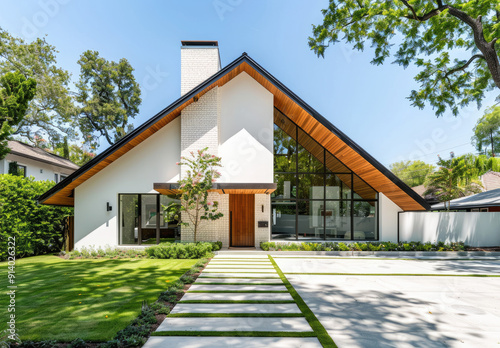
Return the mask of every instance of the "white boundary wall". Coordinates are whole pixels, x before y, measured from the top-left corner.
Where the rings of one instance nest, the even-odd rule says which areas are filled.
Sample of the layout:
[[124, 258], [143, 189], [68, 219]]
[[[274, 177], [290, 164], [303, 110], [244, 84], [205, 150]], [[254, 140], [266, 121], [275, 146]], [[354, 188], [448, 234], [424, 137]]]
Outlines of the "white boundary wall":
[[500, 212], [407, 212], [400, 214], [399, 227], [400, 241], [443, 242], [463, 242], [467, 245], [472, 246], [500, 246]]

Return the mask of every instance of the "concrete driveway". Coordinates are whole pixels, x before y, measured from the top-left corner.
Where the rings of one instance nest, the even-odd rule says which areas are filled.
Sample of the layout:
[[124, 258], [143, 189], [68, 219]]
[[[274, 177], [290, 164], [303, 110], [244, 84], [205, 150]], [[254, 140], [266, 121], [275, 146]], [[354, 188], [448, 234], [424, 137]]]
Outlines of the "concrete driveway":
[[[275, 261], [304, 300], [321, 322], [339, 347], [482, 347], [500, 347], [500, 276], [500, 267], [500, 260], [410, 260], [313, 258], [285, 258], [275, 255]], [[334, 275], [324, 273], [344, 273]]]

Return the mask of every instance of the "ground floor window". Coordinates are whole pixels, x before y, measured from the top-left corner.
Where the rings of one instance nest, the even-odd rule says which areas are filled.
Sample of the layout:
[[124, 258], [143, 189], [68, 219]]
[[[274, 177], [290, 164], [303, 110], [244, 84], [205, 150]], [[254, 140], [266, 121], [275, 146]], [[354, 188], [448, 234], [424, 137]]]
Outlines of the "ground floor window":
[[176, 221], [166, 222], [164, 218], [164, 207], [177, 200], [168, 196], [156, 194], [119, 194], [119, 241], [121, 245], [157, 244], [161, 242], [175, 241], [176, 239], [180, 239], [179, 228]]

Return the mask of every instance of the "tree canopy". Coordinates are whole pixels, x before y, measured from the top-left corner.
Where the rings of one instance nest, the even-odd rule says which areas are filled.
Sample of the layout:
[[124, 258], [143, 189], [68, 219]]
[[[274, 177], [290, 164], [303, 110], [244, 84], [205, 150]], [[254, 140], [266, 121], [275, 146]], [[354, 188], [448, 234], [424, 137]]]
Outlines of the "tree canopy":
[[409, 186], [413, 187], [421, 185], [425, 182], [425, 179], [428, 174], [433, 172], [435, 168], [433, 165], [425, 163], [424, 161], [417, 160], [415, 161], [402, 161], [396, 162], [390, 165], [390, 169], [395, 175]]
[[434, 172], [428, 175], [425, 185], [426, 189], [424, 195], [433, 194], [442, 202], [448, 202], [454, 199], [481, 192], [482, 190], [482, 185], [478, 178], [478, 170], [472, 161], [474, 156], [467, 155], [455, 158], [451, 158], [447, 160], [440, 158], [438, 162], [439, 168]]
[[486, 111], [485, 115], [478, 120], [476, 125], [474, 128], [474, 136], [472, 137], [472, 141], [478, 151], [481, 152], [483, 151], [483, 147], [490, 147], [491, 151], [491, 156], [495, 157], [496, 154], [500, 152], [500, 107], [498, 106], [496, 107], [490, 108]]
[[487, 91], [500, 89], [500, 63], [499, 59], [500, 47], [495, 43], [500, 37], [500, 2], [496, 0], [445, 1], [413, 0], [330, 0], [329, 7], [323, 10], [323, 23], [313, 26], [313, 36], [309, 38], [309, 46], [319, 56], [324, 56], [326, 48], [331, 44], [341, 40], [353, 45], [355, 50], [363, 50], [367, 44], [375, 48], [372, 63], [376, 65], [382, 64], [393, 54], [394, 62], [405, 68], [414, 63], [421, 70], [414, 78], [420, 85], [420, 89], [411, 91], [409, 98], [413, 106], [423, 108], [428, 103], [435, 111], [436, 115], [442, 115], [448, 107], [456, 116], [461, 108], [474, 101], [479, 107]]
[[60, 141], [65, 135], [74, 140], [77, 135], [72, 125], [73, 101], [69, 91], [70, 75], [67, 71], [57, 66], [55, 47], [47, 43], [44, 39], [38, 38], [30, 43], [26, 43], [23, 39], [11, 36], [8, 32], [0, 28], [0, 76], [10, 72], [20, 72], [26, 78], [33, 78], [37, 83], [36, 93], [26, 110], [26, 115], [14, 130], [15, 134], [21, 136], [34, 143], [35, 136], [47, 139], [50, 145]]
[[23, 119], [29, 104], [35, 95], [36, 91], [36, 82], [32, 78], [27, 79], [19, 72], [13, 73], [9, 72], [0, 78], [0, 160], [5, 157], [9, 150], [7, 142], [7, 138], [12, 134], [14, 129]]
[[139, 110], [141, 92], [138, 84], [135, 80], [132, 67], [126, 59], [122, 58], [119, 62], [109, 61], [99, 56], [99, 52], [89, 50], [82, 54], [78, 63], [81, 68], [80, 80], [77, 84], [77, 92], [76, 101], [81, 105], [78, 111], [78, 120], [80, 128], [86, 142], [90, 143], [94, 146], [98, 146], [97, 139], [103, 136], [110, 146], [133, 128], [130, 123], [131, 119], [135, 117]]

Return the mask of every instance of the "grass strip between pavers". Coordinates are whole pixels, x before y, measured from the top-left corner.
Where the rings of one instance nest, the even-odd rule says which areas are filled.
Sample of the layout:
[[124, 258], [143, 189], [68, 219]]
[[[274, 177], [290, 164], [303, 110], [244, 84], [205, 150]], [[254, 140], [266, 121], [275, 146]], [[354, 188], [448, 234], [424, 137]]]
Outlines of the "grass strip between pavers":
[[[217, 277], [198, 277], [201, 279], [281, 279], [278, 277], [257, 277], [235, 277], [231, 276], [227, 277], [215, 276]], [[203, 283], [198, 283], [201, 284]], [[280, 285], [282, 285], [281, 283]]]
[[264, 331], [198, 331], [156, 331], [151, 334], [151, 336], [191, 336], [195, 337], [200, 336], [211, 336], [234, 337], [316, 337], [316, 333], [311, 331], [301, 332], [286, 332]]
[[400, 260], [409, 261], [500, 261], [499, 259], [494, 256], [484, 256], [484, 258], [468, 258], [464, 257], [460, 258], [421, 258], [424, 256], [415, 256], [414, 258], [406, 257], [400, 258], [402, 257], [364, 257], [360, 256], [344, 257], [339, 257], [333, 256], [321, 257], [307, 256], [301, 257], [295, 256], [274, 256], [274, 258], [279, 259], [325, 259], [332, 260], [330, 259], [345, 260], [343, 259], [350, 260], [354, 259], [361, 260], [393, 260], [402, 261]]
[[295, 301], [293, 300], [268, 300], [270, 301], [264, 300], [181, 300], [176, 303], [187, 303], [210, 304], [282, 304], [295, 303]]
[[291, 284], [288, 280], [275, 261], [270, 254], [269, 257], [281, 279], [289, 291], [291, 296], [295, 301], [297, 305], [304, 315], [311, 327], [314, 331], [323, 347], [333, 348], [337, 348], [337, 346], [324, 327]]
[[445, 277], [500, 277], [500, 275], [473, 274], [416, 274], [394, 273], [387, 274], [381, 273], [315, 273], [287, 272], [286, 275], [338, 275], [361, 276], [410, 276]]
[[236, 271], [238, 270], [237, 268], [235, 269], [227, 269], [220, 271], [222, 270], [208, 270], [204, 271], [206, 275], [208, 273], [213, 274], [222, 273], [220, 274], [229, 273], [248, 274], [273, 274], [273, 272], [262, 272], [250, 271], [252, 272], [244, 271]]
[[288, 293], [288, 290], [188, 290], [187, 293]]
[[303, 313], [175, 313], [167, 315], [169, 317], [304, 317]]
[[[200, 283], [196, 283], [196, 285], [235, 285], [248, 286], [261, 285], [278, 286], [282, 286], [285, 284], [281, 283], [232, 283], [214, 282], [198, 282]], [[278, 278], [273, 278], [276, 279], [280, 279]]]

